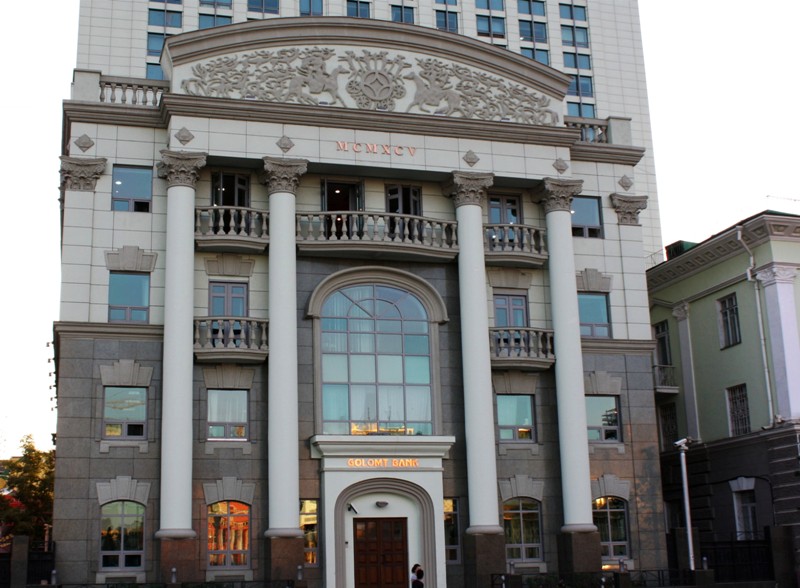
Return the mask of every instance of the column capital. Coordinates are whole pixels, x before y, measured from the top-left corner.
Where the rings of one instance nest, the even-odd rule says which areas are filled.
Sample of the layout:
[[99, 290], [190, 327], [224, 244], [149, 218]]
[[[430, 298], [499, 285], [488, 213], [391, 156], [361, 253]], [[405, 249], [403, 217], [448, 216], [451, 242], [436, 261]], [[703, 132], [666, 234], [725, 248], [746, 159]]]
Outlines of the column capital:
[[163, 160], [157, 164], [158, 176], [162, 178], [166, 178], [168, 182], [168, 187], [179, 186], [186, 186], [194, 189], [199, 176], [199, 169], [206, 165], [207, 153], [197, 152], [174, 151], [166, 149], [160, 151]]
[[683, 302], [673, 307], [672, 311], [672, 315], [676, 318], [678, 322], [686, 321], [689, 317], [689, 303]]
[[583, 184], [583, 180], [548, 178], [543, 178], [543, 182], [538, 188], [533, 191], [533, 196], [534, 200], [540, 202], [544, 209], [545, 215], [554, 211], [562, 211], [571, 212], [571, 199], [582, 191]]
[[618, 223], [621, 225], [626, 225], [639, 226], [639, 213], [647, 207], [648, 196], [641, 196], [612, 193], [610, 196], [612, 204], [618, 216]]
[[494, 177], [492, 173], [469, 172], [453, 171], [451, 181], [443, 184], [443, 193], [453, 199], [456, 208], [461, 206], [470, 204], [480, 206], [486, 197], [486, 190], [492, 186]]
[[60, 156], [61, 164], [60, 170], [61, 182], [61, 189], [67, 190], [86, 191], [94, 191], [97, 179], [103, 174], [107, 162], [107, 158], [80, 158], [63, 155]]
[[308, 161], [304, 159], [289, 159], [266, 156], [263, 157], [264, 169], [260, 179], [262, 183], [266, 184], [269, 194], [276, 192], [287, 192], [295, 195], [299, 182], [301, 176], [307, 172]]
[[772, 265], [772, 266], [759, 271], [756, 274], [756, 278], [764, 286], [770, 286], [777, 283], [793, 283], [797, 275], [797, 268], [792, 266], [786, 266]]

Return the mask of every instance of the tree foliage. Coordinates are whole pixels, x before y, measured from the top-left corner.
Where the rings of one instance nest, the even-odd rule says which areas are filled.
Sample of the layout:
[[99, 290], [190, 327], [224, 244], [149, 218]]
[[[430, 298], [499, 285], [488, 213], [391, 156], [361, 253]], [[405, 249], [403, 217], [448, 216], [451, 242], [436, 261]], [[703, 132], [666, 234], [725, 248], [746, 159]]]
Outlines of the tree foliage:
[[11, 526], [11, 532], [16, 535], [27, 535], [35, 539], [43, 539], [45, 524], [52, 524], [55, 451], [46, 452], [35, 449], [31, 435], [26, 435], [21, 441], [22, 457], [7, 461], [7, 489], [9, 493], [0, 500], [0, 523]]

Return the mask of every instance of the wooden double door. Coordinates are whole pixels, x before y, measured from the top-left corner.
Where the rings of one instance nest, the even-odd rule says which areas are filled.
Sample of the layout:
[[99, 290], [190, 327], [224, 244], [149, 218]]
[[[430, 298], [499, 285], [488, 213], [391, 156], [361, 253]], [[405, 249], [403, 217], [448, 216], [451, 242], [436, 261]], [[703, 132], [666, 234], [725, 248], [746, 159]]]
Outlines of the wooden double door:
[[408, 562], [407, 531], [407, 518], [360, 518], [353, 521], [355, 584], [355, 588], [409, 588], [410, 567]]

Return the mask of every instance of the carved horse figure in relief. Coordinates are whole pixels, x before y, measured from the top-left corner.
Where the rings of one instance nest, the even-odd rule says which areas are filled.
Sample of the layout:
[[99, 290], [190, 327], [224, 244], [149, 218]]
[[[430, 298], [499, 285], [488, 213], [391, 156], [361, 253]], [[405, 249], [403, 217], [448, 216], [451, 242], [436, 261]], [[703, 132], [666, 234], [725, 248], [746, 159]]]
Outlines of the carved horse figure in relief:
[[460, 109], [462, 99], [460, 94], [452, 89], [441, 87], [440, 85], [427, 82], [415, 72], [412, 72], [403, 77], [414, 82], [416, 86], [416, 91], [413, 99], [406, 111], [407, 112], [416, 105], [422, 112], [431, 113], [425, 106], [437, 107], [444, 101], [446, 105], [434, 111], [434, 114], [439, 114], [450, 115], [455, 111]]
[[289, 81], [287, 92], [284, 96], [284, 101], [287, 102], [294, 98], [301, 103], [313, 105], [319, 104], [319, 100], [312, 97], [304, 92], [304, 88], [308, 87], [308, 92], [313, 95], [319, 95], [326, 92], [333, 98], [332, 104], [339, 102], [344, 106], [344, 102], [341, 98], [338, 91], [339, 90], [338, 75], [344, 73], [349, 73], [347, 69], [338, 66], [330, 72], [326, 72], [321, 69], [313, 69], [306, 75], [298, 74]]

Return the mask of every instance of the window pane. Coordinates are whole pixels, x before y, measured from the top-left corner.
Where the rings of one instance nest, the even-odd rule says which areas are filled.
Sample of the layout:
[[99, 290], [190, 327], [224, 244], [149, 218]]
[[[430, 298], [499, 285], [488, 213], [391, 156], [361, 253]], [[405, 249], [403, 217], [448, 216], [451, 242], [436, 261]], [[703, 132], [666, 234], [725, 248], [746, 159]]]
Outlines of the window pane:
[[371, 355], [366, 356], [350, 355], [350, 378], [352, 382], [372, 383], [376, 381], [375, 364], [375, 357]]
[[115, 306], [138, 306], [143, 307], [149, 305], [149, 274], [131, 274], [112, 272], [109, 277], [109, 304]]
[[403, 383], [403, 364], [401, 355], [380, 355], [378, 358], [378, 381], [382, 383]]
[[426, 384], [430, 383], [430, 366], [428, 357], [406, 357], [405, 368], [405, 378], [407, 383], [412, 384]]
[[348, 356], [344, 355], [338, 355], [326, 354], [322, 356], [322, 377], [325, 382], [344, 382], [348, 381], [348, 364], [347, 362]]
[[[145, 168], [114, 166], [112, 176], [112, 185], [113, 183], [112, 195], [114, 199], [125, 199], [150, 200], [152, 193], [152, 181], [153, 177], [152, 168]], [[160, 38], [158, 44], [157, 54], [159, 53], [163, 44], [164, 35], [155, 35]], [[150, 35], [148, 35], [148, 48], [150, 45]]]
[[607, 299], [604, 294], [593, 294], [579, 293], [579, 311], [581, 323], [608, 323], [608, 316]]
[[590, 426], [601, 426], [607, 423], [616, 425], [617, 420], [616, 409], [616, 401], [615, 397], [603, 396], [586, 396], [587, 422]]

